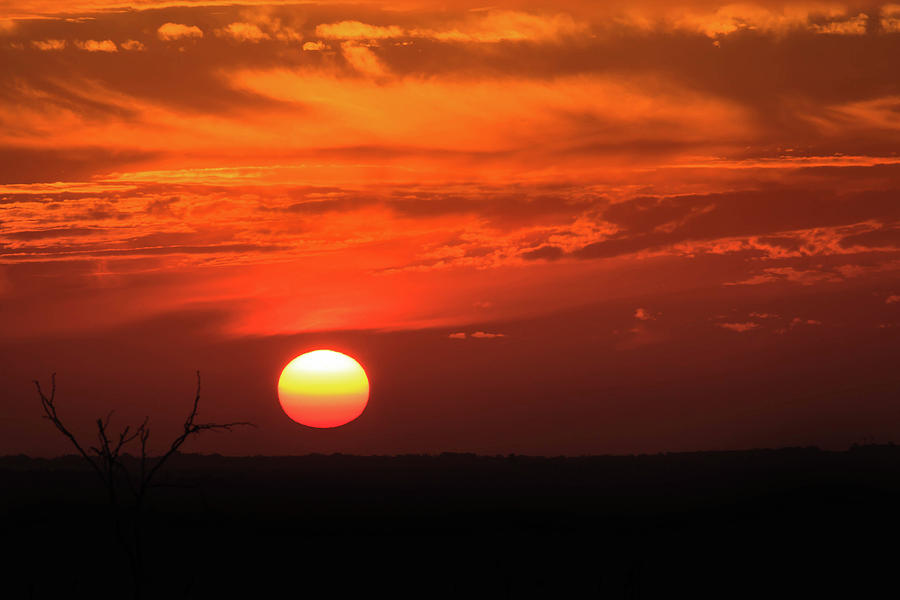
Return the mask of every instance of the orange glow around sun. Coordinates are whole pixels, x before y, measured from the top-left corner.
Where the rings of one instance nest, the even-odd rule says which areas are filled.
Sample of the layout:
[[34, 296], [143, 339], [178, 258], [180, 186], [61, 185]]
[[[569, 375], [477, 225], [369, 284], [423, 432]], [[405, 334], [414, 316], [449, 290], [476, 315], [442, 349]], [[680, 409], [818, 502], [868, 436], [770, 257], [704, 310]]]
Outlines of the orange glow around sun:
[[278, 397], [283, 410], [294, 421], [311, 427], [328, 428], [343, 425], [357, 418], [366, 407], [369, 395], [369, 381], [363, 368], [356, 360], [344, 354], [329, 350], [316, 350], [296, 357], [283, 370], [278, 382]]

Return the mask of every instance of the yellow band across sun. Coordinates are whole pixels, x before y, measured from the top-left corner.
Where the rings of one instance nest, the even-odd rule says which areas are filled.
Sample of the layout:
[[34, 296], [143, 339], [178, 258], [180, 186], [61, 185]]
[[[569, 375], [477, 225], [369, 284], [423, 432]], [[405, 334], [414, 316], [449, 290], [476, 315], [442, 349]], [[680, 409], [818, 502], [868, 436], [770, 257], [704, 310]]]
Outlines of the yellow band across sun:
[[369, 382], [364, 370], [357, 361], [343, 354], [328, 350], [319, 350], [299, 356], [285, 367], [278, 384], [279, 395], [343, 396], [357, 394], [368, 394]]

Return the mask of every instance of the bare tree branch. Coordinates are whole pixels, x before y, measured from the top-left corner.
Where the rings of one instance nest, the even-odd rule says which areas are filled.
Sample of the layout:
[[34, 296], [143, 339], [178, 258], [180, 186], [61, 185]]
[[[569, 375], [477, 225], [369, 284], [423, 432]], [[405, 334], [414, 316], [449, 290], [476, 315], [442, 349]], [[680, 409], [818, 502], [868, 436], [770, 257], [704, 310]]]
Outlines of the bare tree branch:
[[144, 484], [149, 486], [154, 476], [168, 460], [190, 436], [208, 430], [230, 430], [234, 427], [241, 426], [256, 426], [248, 422], [236, 422], [221, 424], [212, 423], [200, 424], [196, 424], [195, 420], [198, 414], [201, 389], [201, 383], [200, 372], [196, 371], [197, 385], [192, 409], [186, 418], [183, 427], [183, 431], [171, 444], [167, 452], [158, 459], [156, 463], [149, 471], [144, 479]]
[[[146, 496], [154, 478], [167, 462], [191, 436], [207, 431], [228, 431], [237, 426], [256, 426], [250, 422], [212, 423], [195, 423], [198, 415], [201, 389], [200, 374], [197, 370], [197, 386], [191, 410], [184, 422], [182, 431], [170, 444], [166, 452], [154, 460], [148, 454], [148, 441], [150, 436], [149, 417], [133, 430], [129, 425], [116, 435], [110, 434], [111, 410], [104, 419], [98, 418], [95, 422], [97, 429], [97, 445], [88, 448], [92, 455], [82, 447], [76, 438], [60, 419], [55, 405], [56, 387], [56, 373], [51, 375], [51, 390], [49, 398], [43, 391], [38, 380], [34, 381], [41, 403], [44, 415], [71, 443], [103, 481], [109, 501], [115, 534], [128, 559], [133, 578], [135, 598], [141, 598], [143, 582], [142, 510]], [[134, 510], [130, 512], [132, 540], [128, 540], [122, 531], [120, 498], [117, 489], [119, 479], [118, 475], [124, 480], [133, 500]], [[139, 473], [133, 475], [122, 460], [122, 451], [136, 439], [140, 445]]]
[[51, 374], [51, 393], [49, 399], [43, 392], [39, 381], [34, 380], [44, 413], [44, 418], [49, 419], [61, 433], [70, 440], [81, 456], [86, 460], [102, 479], [105, 479], [102, 471], [95, 461], [91, 458], [78, 442], [74, 436], [63, 424], [59, 418], [57, 412], [55, 405], [56, 385], [56, 373]]

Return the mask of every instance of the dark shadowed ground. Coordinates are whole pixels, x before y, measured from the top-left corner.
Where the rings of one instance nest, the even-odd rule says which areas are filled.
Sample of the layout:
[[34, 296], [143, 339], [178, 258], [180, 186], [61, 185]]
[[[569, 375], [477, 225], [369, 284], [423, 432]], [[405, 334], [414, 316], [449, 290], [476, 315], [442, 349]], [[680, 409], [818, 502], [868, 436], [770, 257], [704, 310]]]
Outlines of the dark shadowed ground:
[[[367, 457], [340, 455], [229, 458], [216, 455], [178, 455], [168, 467], [164, 486], [155, 490], [147, 520], [147, 564], [153, 598], [355, 598], [379, 596], [429, 598], [651, 598], [698, 597], [815, 598], [827, 594], [845, 598], [887, 597], [894, 588], [900, 527], [900, 446], [857, 446], [845, 452], [826, 452], [815, 448], [581, 458], [489, 457], [466, 455]], [[102, 487], [75, 456], [49, 460], [15, 456], [0, 459], [4, 545], [14, 552], [4, 563], [3, 598], [129, 597], [128, 577], [106, 518]]]

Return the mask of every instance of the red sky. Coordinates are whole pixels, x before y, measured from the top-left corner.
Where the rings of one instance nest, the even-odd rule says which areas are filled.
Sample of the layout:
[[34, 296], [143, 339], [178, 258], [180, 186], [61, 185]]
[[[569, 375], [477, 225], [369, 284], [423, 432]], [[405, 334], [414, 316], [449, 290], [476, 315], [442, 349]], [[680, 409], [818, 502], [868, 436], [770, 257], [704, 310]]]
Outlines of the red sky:
[[[184, 1], [26, 0], [0, 3], [0, 384], [0, 453], [56, 454], [67, 449], [40, 416], [30, 380], [59, 372], [60, 408], [81, 431], [112, 407], [122, 423], [150, 413], [162, 430], [175, 425], [191, 398], [193, 369], [204, 373], [207, 416], [258, 422], [260, 429], [205, 439], [192, 449], [236, 453], [359, 452], [615, 453], [812, 444], [839, 447], [871, 435], [886, 441], [900, 428], [900, 74], [900, 4], [760, 2], [478, 2], [248, 3]], [[324, 345], [356, 356], [369, 370], [373, 397], [361, 419], [336, 431], [311, 431], [286, 420], [274, 396], [276, 374], [295, 355]]]

